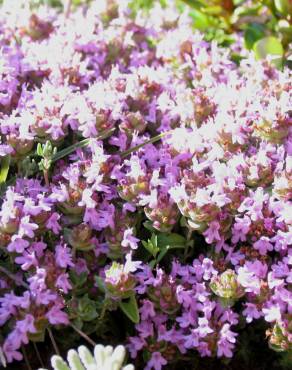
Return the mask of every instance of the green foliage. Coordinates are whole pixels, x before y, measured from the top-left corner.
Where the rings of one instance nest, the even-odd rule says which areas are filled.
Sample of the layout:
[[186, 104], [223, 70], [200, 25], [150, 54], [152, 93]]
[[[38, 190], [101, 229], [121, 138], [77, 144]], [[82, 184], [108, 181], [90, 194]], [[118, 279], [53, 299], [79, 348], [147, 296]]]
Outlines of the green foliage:
[[144, 247], [151, 255], [154, 259], [150, 262], [150, 266], [153, 267], [162, 260], [169, 250], [174, 249], [185, 249], [186, 245], [186, 239], [181, 235], [174, 233], [168, 233], [170, 234], [162, 233], [152, 233], [151, 238], [147, 241], [141, 241]]
[[8, 175], [10, 165], [10, 161], [11, 159], [10, 155], [7, 155], [3, 157], [0, 157], [0, 184], [5, 183]]
[[265, 33], [265, 28], [263, 24], [257, 23], [252, 23], [248, 24], [244, 32], [244, 35], [245, 45], [248, 50], [251, 50], [256, 41], [257, 41], [264, 37]]
[[120, 308], [131, 321], [136, 324], [139, 323], [140, 320], [138, 307], [136, 299], [134, 292], [128, 299], [120, 301], [119, 306]]
[[46, 143], [44, 144], [38, 143], [36, 152], [38, 156], [40, 156], [42, 158], [39, 164], [39, 166], [40, 170], [44, 171], [48, 171], [50, 168], [52, 163], [52, 159], [57, 152], [57, 148], [55, 147], [53, 147], [52, 143], [50, 141], [46, 141]]
[[255, 53], [256, 59], [264, 59], [268, 57], [272, 57], [274, 65], [275, 64], [279, 69], [282, 65], [283, 61], [282, 59], [284, 51], [281, 42], [276, 38], [272, 36], [268, 37], [266, 37], [259, 40], [254, 44], [253, 49]]
[[133, 0], [129, 2], [129, 7], [132, 11], [133, 15], [136, 15], [138, 11], [148, 11], [154, 6], [155, 2], [159, 2], [160, 3], [162, 7], [166, 7], [167, 3], [167, 0]]
[[85, 294], [82, 298], [78, 299], [78, 305], [77, 312], [78, 318], [79, 318], [83, 321], [91, 321], [97, 318], [98, 316], [96, 303], [87, 296], [89, 295]]
[[284, 60], [289, 49], [289, 45], [292, 41], [292, 29], [291, 25], [292, 13], [292, 3], [290, 0], [256, 1], [247, 2], [240, 0], [214, 0], [210, 1], [204, 0], [182, 0], [177, 2], [181, 11], [186, 8], [180, 4], [183, 2], [190, 7], [189, 14], [193, 21], [194, 28], [204, 32], [205, 39], [208, 41], [215, 40], [220, 44], [224, 46], [228, 46], [234, 41], [233, 34], [244, 31], [244, 42], [246, 49], [254, 51], [257, 59], [262, 59], [274, 55], [278, 56], [274, 62], [277, 67], [281, 68]]

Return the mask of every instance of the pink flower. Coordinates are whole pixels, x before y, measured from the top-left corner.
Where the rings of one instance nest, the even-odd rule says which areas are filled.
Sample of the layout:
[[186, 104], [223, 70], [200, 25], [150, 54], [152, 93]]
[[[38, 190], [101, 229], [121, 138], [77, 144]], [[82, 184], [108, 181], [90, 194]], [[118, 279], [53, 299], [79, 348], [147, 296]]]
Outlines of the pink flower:
[[37, 259], [36, 258], [35, 252], [32, 252], [30, 253], [26, 251], [24, 251], [22, 255], [23, 256], [16, 257], [15, 260], [16, 263], [21, 265], [22, 270], [26, 271], [30, 269], [32, 266], [37, 267], [38, 263]]
[[161, 370], [164, 364], [165, 366], [167, 363], [166, 359], [162, 356], [160, 352], [153, 352], [151, 358], [148, 362], [146, 368], [145, 366], [145, 370], [149, 370], [152, 369], [157, 370]]
[[121, 243], [122, 247], [126, 247], [125, 248], [129, 247], [132, 249], [137, 249], [138, 247], [138, 245], [139, 239], [133, 236], [133, 228], [129, 228], [125, 230], [124, 233], [123, 239]]
[[209, 228], [202, 234], [205, 236], [206, 242], [210, 244], [214, 242], [215, 240], [220, 241], [221, 239], [219, 232], [218, 232], [220, 228], [220, 224], [216, 221], [212, 221], [209, 226]]
[[38, 229], [38, 225], [34, 223], [30, 223], [30, 216], [26, 216], [21, 219], [19, 227], [18, 234], [20, 237], [27, 236], [30, 238], [33, 238], [35, 234], [34, 235], [34, 230]]
[[274, 305], [271, 304], [264, 308], [262, 310], [263, 313], [266, 321], [271, 322], [276, 321], [281, 319], [281, 310], [279, 305], [278, 304]]
[[59, 234], [60, 230], [61, 230], [61, 226], [59, 225], [58, 220], [60, 219], [60, 215], [58, 213], [54, 212], [47, 221], [46, 223], [46, 227], [50, 230], [52, 230], [56, 235]]
[[70, 249], [66, 246], [61, 244], [58, 244], [56, 247], [55, 252], [55, 256], [57, 264], [62, 268], [67, 268], [68, 266], [73, 267], [74, 265], [74, 263], [72, 261], [72, 257]]
[[262, 236], [258, 241], [253, 244], [253, 247], [257, 250], [259, 250], [259, 253], [262, 255], [266, 255], [267, 253], [267, 251], [272, 251], [273, 249], [273, 245], [269, 242], [269, 238], [264, 236]]
[[3, 348], [4, 353], [6, 357], [8, 363], [13, 362], [11, 361], [16, 360], [21, 361], [23, 357], [21, 353], [18, 350], [17, 352], [18, 347], [15, 346], [15, 342], [14, 344], [11, 340], [7, 339], [4, 343]]
[[253, 319], [257, 319], [261, 317], [262, 316], [261, 312], [260, 312], [255, 304], [247, 302], [245, 305], [245, 308], [242, 313], [246, 318], [247, 323], [249, 323], [253, 321]]
[[64, 307], [58, 303], [57, 303], [47, 312], [46, 316], [51, 324], [53, 325], [57, 325], [62, 324], [66, 325], [70, 322], [69, 321], [67, 314], [60, 310]]
[[144, 301], [143, 299], [143, 304], [141, 308], [140, 307], [141, 319], [143, 320], [147, 320], [147, 319], [155, 316], [154, 304], [150, 301], [151, 300], [146, 299]]
[[246, 241], [246, 234], [248, 233], [251, 223], [251, 221], [249, 217], [245, 215], [244, 216], [243, 218], [237, 217], [235, 219], [236, 222], [233, 227], [232, 234], [232, 243], [236, 243], [239, 241]]
[[12, 239], [13, 241], [9, 243], [8, 247], [7, 245], [7, 249], [10, 253], [11, 252], [23, 253], [25, 249], [26, 248], [28, 247], [30, 243], [26, 240], [23, 239], [16, 236], [16, 237]]
[[66, 295], [72, 287], [69, 281], [69, 277], [68, 273], [64, 273], [59, 275], [56, 281], [56, 286], [61, 289]]

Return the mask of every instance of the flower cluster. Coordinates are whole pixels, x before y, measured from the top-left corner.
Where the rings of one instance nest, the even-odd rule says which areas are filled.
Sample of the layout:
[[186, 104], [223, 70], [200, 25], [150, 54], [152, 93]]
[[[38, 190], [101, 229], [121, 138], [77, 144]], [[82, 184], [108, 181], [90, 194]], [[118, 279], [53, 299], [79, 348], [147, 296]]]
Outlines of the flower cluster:
[[187, 353], [230, 358], [236, 350], [239, 319], [246, 325], [262, 318], [269, 326], [267, 334], [271, 348], [281, 351], [291, 351], [292, 333], [291, 323], [292, 315], [291, 291], [292, 239], [291, 199], [292, 193], [292, 155], [291, 74], [288, 69], [278, 70], [268, 63], [255, 61], [252, 54], [236, 65], [226, 50], [204, 41], [202, 35], [195, 33], [186, 14], [177, 14], [171, 3], [166, 12], [157, 4], [146, 17], [142, 13], [132, 14], [126, 1], [93, 1], [89, 7], [81, 7], [67, 16], [45, 7], [30, 10], [28, 2], [8, 0], [0, 9], [0, 158], [10, 159], [9, 174], [0, 205], [0, 324], [3, 328], [4, 340], [0, 345], [8, 362], [22, 359], [21, 346], [45, 337], [46, 330], [70, 325], [91, 334], [101, 329], [101, 322], [106, 315], [114, 315], [119, 307], [133, 323], [134, 333], [124, 338], [132, 357], [143, 362], [146, 369], [160, 369]]

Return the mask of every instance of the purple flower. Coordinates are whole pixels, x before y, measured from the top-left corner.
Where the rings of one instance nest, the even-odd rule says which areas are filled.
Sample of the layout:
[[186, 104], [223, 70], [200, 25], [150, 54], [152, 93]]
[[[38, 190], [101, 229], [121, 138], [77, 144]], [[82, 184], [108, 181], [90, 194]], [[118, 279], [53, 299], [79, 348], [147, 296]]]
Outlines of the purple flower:
[[163, 366], [167, 364], [167, 363], [166, 359], [162, 356], [160, 352], [153, 352], [151, 358], [148, 362], [146, 368], [145, 366], [145, 370], [150, 370], [152, 369], [157, 370], [161, 370]]
[[33, 238], [35, 234], [34, 235], [34, 230], [38, 229], [38, 225], [34, 223], [30, 223], [30, 216], [26, 216], [21, 219], [19, 227], [18, 234], [21, 238], [24, 236], [26, 236], [30, 238]]
[[176, 318], [176, 320], [179, 324], [181, 328], [186, 328], [190, 327], [190, 326], [195, 324], [195, 319], [194, 314], [190, 311], [186, 311], [188, 312], [183, 312], [181, 316]]
[[37, 330], [36, 329], [34, 325], [34, 318], [31, 314], [27, 314], [23, 320], [17, 321], [16, 325], [16, 329], [23, 333], [36, 333]]
[[236, 342], [236, 336], [238, 335], [230, 330], [230, 325], [226, 323], [222, 327], [220, 331], [220, 338], [218, 342], [217, 354], [219, 358], [220, 357], [224, 356], [229, 358], [233, 355], [232, 351], [234, 347], [234, 343]]
[[56, 286], [62, 290], [66, 295], [72, 287], [69, 281], [69, 277], [68, 273], [64, 273], [59, 275], [56, 281]]
[[198, 347], [200, 338], [199, 333], [195, 330], [197, 329], [192, 329], [190, 334], [185, 337], [185, 347], [188, 348], [194, 348]]
[[142, 268], [141, 266], [142, 262], [140, 261], [132, 261], [132, 253], [128, 253], [125, 258], [126, 258], [126, 262], [124, 266], [124, 272], [126, 273], [130, 273], [134, 272], [138, 269]]
[[220, 241], [221, 239], [219, 232], [218, 232], [220, 228], [220, 224], [216, 221], [212, 221], [209, 225], [209, 228], [202, 234], [205, 236], [206, 242], [210, 244], [214, 242], [215, 240]]
[[59, 303], [55, 303], [52, 308], [47, 312], [46, 316], [48, 319], [50, 323], [50, 324], [55, 325], [63, 324], [66, 325], [69, 323], [68, 315], [60, 309], [64, 308]]
[[249, 217], [246, 215], [245, 214], [243, 218], [236, 217], [235, 220], [236, 222], [233, 227], [232, 234], [232, 243], [236, 243], [239, 241], [246, 241], [246, 235], [249, 231], [250, 225], [251, 225], [251, 221]]
[[62, 268], [73, 267], [74, 265], [74, 263], [72, 261], [72, 256], [70, 252], [70, 249], [65, 245], [59, 244], [56, 246], [55, 253], [56, 263]]
[[261, 255], [266, 255], [267, 253], [267, 251], [271, 251], [273, 250], [273, 246], [270, 242], [268, 237], [262, 236], [258, 241], [253, 244], [253, 246], [257, 251], [258, 249]]
[[46, 284], [46, 280], [47, 274], [46, 269], [37, 267], [36, 272], [36, 273], [29, 278], [28, 277], [28, 281], [30, 284], [30, 290], [35, 293], [46, 289], [47, 288]]
[[15, 239], [13, 236], [13, 241], [9, 243], [8, 247], [7, 245], [7, 249], [10, 253], [11, 252], [23, 253], [25, 249], [29, 246], [30, 243], [27, 241], [23, 239], [16, 236]]
[[50, 217], [46, 223], [46, 227], [54, 232], [55, 235], [59, 234], [61, 227], [58, 221], [60, 219], [60, 215], [58, 213], [54, 212]]
[[129, 343], [127, 347], [129, 350], [132, 358], [136, 358], [137, 356], [137, 352], [139, 351], [146, 345], [146, 341], [142, 338], [138, 337], [130, 337], [129, 339]]
[[280, 304], [268, 304], [268, 306], [263, 308], [262, 311], [264, 315], [266, 321], [271, 322], [273, 322], [281, 319], [281, 309], [279, 305]]
[[143, 300], [143, 304], [141, 308], [140, 309], [141, 318], [142, 320], [146, 320], [155, 316], [154, 304], [150, 301], [150, 300], [147, 299]]
[[18, 347], [15, 346], [15, 342], [14, 344], [12, 340], [6, 339], [3, 346], [3, 350], [6, 357], [8, 363], [13, 362], [11, 361], [16, 360], [21, 361], [23, 357], [21, 353], [18, 350], [17, 352]]
[[4, 144], [0, 144], [0, 157], [3, 157], [7, 155], [12, 153], [13, 152], [13, 148], [9, 145]]
[[214, 330], [209, 327], [209, 320], [204, 317], [200, 318], [198, 318], [198, 325], [199, 325], [197, 329], [195, 329], [198, 333], [201, 338], [203, 338], [209, 334], [214, 332]]
[[249, 323], [253, 321], [255, 319], [259, 319], [262, 315], [262, 314], [257, 307], [256, 304], [247, 302], [246, 304], [245, 302], [245, 308], [242, 313], [246, 318], [247, 323]]
[[153, 324], [151, 321], [142, 321], [142, 322], [136, 325], [136, 329], [138, 330], [139, 334], [142, 338], [152, 337], [154, 333], [154, 329]]
[[30, 253], [26, 251], [24, 251], [22, 255], [23, 256], [16, 257], [15, 260], [16, 263], [21, 265], [22, 270], [26, 271], [30, 269], [32, 266], [37, 267], [38, 265], [38, 261], [36, 257], [35, 252], [32, 252]]
[[124, 231], [123, 239], [121, 243], [122, 247], [126, 247], [125, 248], [129, 247], [132, 249], [137, 249], [138, 247], [138, 245], [139, 239], [133, 236], [133, 228], [129, 228]]

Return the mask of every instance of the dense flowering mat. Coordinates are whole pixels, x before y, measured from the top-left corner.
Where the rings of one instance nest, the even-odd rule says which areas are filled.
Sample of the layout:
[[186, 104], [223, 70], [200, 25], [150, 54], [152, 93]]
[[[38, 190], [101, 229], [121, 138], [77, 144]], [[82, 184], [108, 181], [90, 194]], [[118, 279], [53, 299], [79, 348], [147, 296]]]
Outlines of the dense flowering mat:
[[205, 42], [200, 34], [193, 32], [188, 17], [157, 7], [146, 17], [139, 15], [134, 20], [122, 3], [100, 11], [96, 0], [88, 10], [81, 8], [66, 17], [42, 6], [33, 13], [28, 8], [0, 7], [0, 128], [1, 140], [0, 281], [0, 303], [1, 347], [7, 363], [22, 359], [21, 347], [31, 341], [43, 341], [47, 330], [59, 345], [77, 343], [76, 332], [84, 337], [112, 342], [123, 341], [138, 369], [162, 369], [184, 359], [191, 362], [197, 355], [230, 358], [240, 349], [240, 334], [256, 321], [263, 322], [265, 330], [256, 334], [273, 349], [291, 355], [292, 343], [291, 263], [292, 225], [291, 198], [292, 193], [291, 74], [288, 69], [278, 70], [267, 62], [257, 62], [251, 54], [237, 65], [232, 61], [227, 50]]

